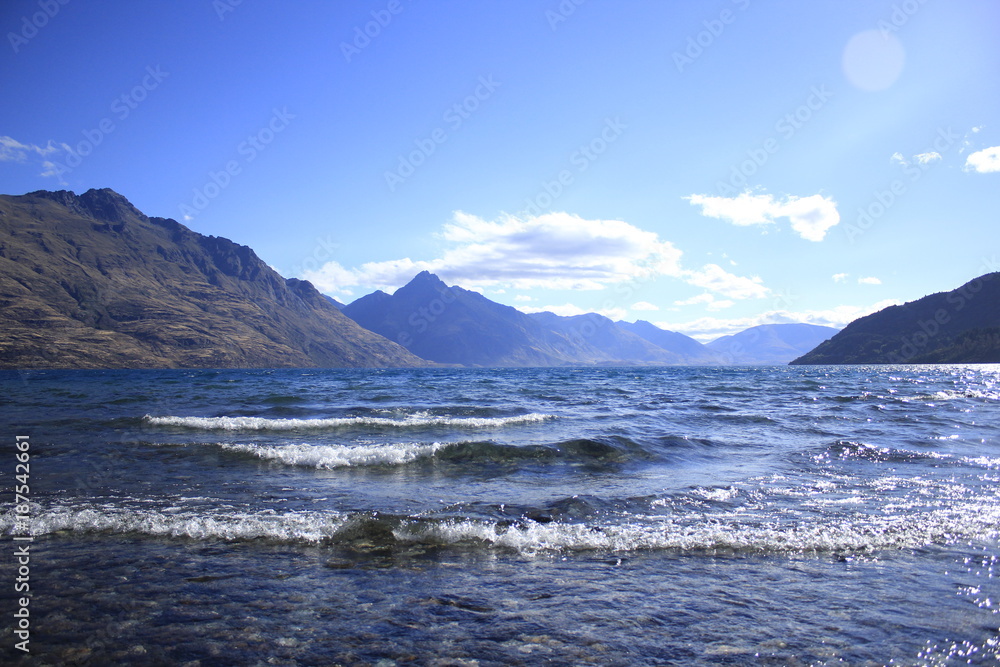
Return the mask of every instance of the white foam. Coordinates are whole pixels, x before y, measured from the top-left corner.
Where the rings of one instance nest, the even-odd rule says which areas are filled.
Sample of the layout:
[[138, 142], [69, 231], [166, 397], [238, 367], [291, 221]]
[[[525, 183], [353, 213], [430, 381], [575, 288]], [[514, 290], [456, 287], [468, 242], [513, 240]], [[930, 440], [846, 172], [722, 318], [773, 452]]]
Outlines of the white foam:
[[470, 520], [447, 521], [434, 524], [412, 524], [396, 530], [396, 538], [405, 541], [428, 541], [450, 544], [476, 542], [526, 553], [581, 550], [620, 551], [663, 550], [777, 553], [845, 552], [858, 553], [913, 548], [953, 542], [959, 539], [995, 539], [1000, 533], [1000, 509], [994, 506], [970, 506], [961, 512], [943, 511], [929, 512], [918, 519], [914, 516], [866, 517], [838, 521], [766, 522], [757, 525], [745, 521], [710, 518], [692, 523], [678, 522], [660, 517], [637, 517], [630, 523], [602, 526], [580, 524], [528, 522], [524, 524], [503, 526]]
[[430, 456], [446, 445], [441, 443], [422, 444], [416, 443], [396, 443], [371, 445], [337, 446], [298, 444], [267, 446], [248, 444], [218, 443], [222, 449], [249, 454], [265, 460], [273, 460], [289, 465], [313, 467], [321, 469], [330, 469], [344, 467], [405, 464], [420, 458]]
[[403, 428], [441, 426], [484, 429], [539, 422], [554, 419], [554, 415], [535, 413], [502, 417], [460, 417], [431, 415], [425, 412], [417, 412], [400, 418], [356, 416], [350, 417], [302, 419], [287, 418], [281, 419], [257, 417], [211, 417], [157, 416], [145, 415], [143, 419], [147, 424], [158, 426], [170, 426], [204, 430], [247, 431], [279, 431], [309, 429], [326, 429], [356, 426], [367, 426]]
[[[603, 525], [531, 521], [502, 525], [493, 522], [462, 518], [442, 521], [406, 519], [392, 531], [400, 542], [452, 545], [469, 544], [515, 550], [524, 554], [591, 550], [619, 552], [655, 550], [785, 553], [837, 552], [861, 553], [914, 548], [972, 539], [996, 539], [1000, 533], [1000, 506], [971, 502], [952, 509], [888, 515], [858, 515], [837, 520], [777, 520], [755, 521], [752, 517], [729, 514], [672, 517], [634, 515], [620, 522]], [[351, 520], [350, 515], [334, 511], [248, 511], [224, 506], [208, 509], [135, 507], [85, 502], [78, 505], [32, 506], [31, 533], [36, 536], [65, 531], [85, 533], [142, 534], [147, 536], [232, 541], [263, 539], [289, 543], [326, 544], [339, 542], [338, 532]], [[12, 513], [0, 518], [0, 528], [7, 534], [15, 527]]]
[[36, 509], [31, 521], [31, 533], [36, 536], [62, 531], [84, 532], [108, 532], [116, 534], [135, 533], [160, 537], [192, 538], [197, 540], [218, 539], [229, 541], [243, 541], [255, 539], [266, 539], [284, 542], [318, 543], [331, 537], [346, 521], [346, 516], [336, 512], [299, 512], [277, 513], [272, 511], [252, 512], [230, 512], [218, 510], [206, 514], [202, 511], [178, 511], [176, 507], [162, 510], [127, 508], [108, 505], [60, 506], [47, 510]]

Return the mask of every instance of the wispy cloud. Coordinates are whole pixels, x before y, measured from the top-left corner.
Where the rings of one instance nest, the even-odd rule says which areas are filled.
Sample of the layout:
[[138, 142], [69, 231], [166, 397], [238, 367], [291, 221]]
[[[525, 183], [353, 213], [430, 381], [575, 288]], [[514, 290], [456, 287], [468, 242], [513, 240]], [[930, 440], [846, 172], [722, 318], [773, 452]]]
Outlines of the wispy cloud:
[[716, 298], [713, 294], [706, 292], [684, 300], [677, 301], [673, 302], [675, 306], [682, 306], [701, 305], [705, 306], [708, 311], [718, 311], [735, 305], [734, 301], [726, 299], [721, 300]]
[[1000, 172], [1000, 146], [995, 146], [978, 151], [968, 155], [965, 166], [966, 171], [974, 171], [980, 173], [991, 173]]
[[817, 242], [823, 240], [828, 230], [840, 222], [840, 217], [836, 203], [832, 198], [817, 194], [804, 197], [789, 195], [779, 199], [770, 194], [745, 191], [734, 197], [728, 197], [694, 194], [685, 198], [693, 205], [700, 206], [702, 215], [728, 221], [738, 226], [767, 225], [775, 224], [780, 218], [787, 218], [795, 232], [804, 239]]
[[633, 303], [630, 310], [639, 311], [657, 311], [661, 309], [654, 304], [644, 301]]
[[881, 285], [882, 281], [876, 277], [859, 277], [857, 281], [858, 284], [867, 285]]
[[839, 273], [833, 275], [832, 278], [834, 282], [839, 283], [845, 282], [848, 276], [848, 273]]
[[29, 154], [33, 153], [42, 157], [46, 157], [59, 151], [64, 150], [64, 146], [57, 146], [51, 141], [44, 147], [33, 144], [25, 144], [20, 142], [9, 136], [4, 135], [0, 135], [0, 161], [14, 161], [21, 162], [26, 160]]
[[701, 270], [685, 272], [685, 282], [723, 295], [732, 299], [762, 298], [769, 294], [770, 290], [762, 284], [762, 280], [758, 277], [744, 277], [731, 274], [715, 264], [707, 264]]
[[[942, 155], [936, 151], [929, 151], [911, 156], [913, 161], [922, 166], [927, 165], [942, 159]], [[911, 160], [905, 158], [900, 152], [896, 152], [890, 157], [890, 161], [902, 166], [910, 166]]]

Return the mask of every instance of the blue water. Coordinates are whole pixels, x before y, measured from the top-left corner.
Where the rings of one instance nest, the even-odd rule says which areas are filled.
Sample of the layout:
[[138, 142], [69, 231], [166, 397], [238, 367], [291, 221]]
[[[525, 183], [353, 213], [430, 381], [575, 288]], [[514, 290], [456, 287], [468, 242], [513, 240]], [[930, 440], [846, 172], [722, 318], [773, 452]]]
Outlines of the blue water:
[[[31, 446], [31, 658], [45, 664], [622, 664], [995, 664], [1000, 662], [1000, 587], [994, 576], [1000, 545], [1000, 366], [968, 366], [470, 370], [43, 371], [2, 374], [4, 532], [9, 553], [20, 530], [13, 513], [14, 435], [29, 435]], [[10, 621], [17, 600], [11, 583], [1, 586], [3, 661], [23, 662]], [[13, 560], [3, 558], [2, 581], [15, 581]]]

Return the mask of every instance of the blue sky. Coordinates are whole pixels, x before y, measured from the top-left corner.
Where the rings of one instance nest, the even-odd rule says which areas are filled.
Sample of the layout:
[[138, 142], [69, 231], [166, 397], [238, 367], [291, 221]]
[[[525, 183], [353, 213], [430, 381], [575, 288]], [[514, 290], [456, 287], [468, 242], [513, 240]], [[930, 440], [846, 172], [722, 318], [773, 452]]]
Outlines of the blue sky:
[[150, 3], [8, 0], [0, 9], [0, 184], [7, 195], [42, 189], [114, 188], [148, 215], [176, 218], [197, 231], [247, 244], [286, 277], [305, 277], [341, 301], [399, 287], [423, 269], [522, 310], [597, 311], [625, 320], [644, 319], [706, 340], [764, 322], [802, 321], [839, 326], [881, 307], [952, 288], [1000, 266], [996, 228], [1000, 174], [1000, 4], [987, 0], [762, 2], [758, 0], [668, 1], [431, 2], [424, 0], [313, 2], [206, 0]]

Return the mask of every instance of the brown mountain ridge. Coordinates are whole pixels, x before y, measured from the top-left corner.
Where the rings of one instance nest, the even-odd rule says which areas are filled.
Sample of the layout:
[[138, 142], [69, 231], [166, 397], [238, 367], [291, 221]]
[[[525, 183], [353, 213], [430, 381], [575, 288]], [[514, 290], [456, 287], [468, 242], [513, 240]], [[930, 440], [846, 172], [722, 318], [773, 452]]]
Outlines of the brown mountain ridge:
[[92, 189], [78, 196], [68, 191], [40, 191], [18, 196], [0, 195], [0, 368], [349, 367], [424, 366], [428, 363], [400, 346], [355, 324], [308, 282], [282, 278], [250, 249], [224, 238], [201, 235], [174, 220], [145, 216], [121, 195], [109, 189]]

